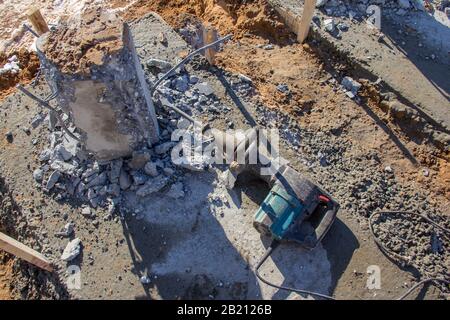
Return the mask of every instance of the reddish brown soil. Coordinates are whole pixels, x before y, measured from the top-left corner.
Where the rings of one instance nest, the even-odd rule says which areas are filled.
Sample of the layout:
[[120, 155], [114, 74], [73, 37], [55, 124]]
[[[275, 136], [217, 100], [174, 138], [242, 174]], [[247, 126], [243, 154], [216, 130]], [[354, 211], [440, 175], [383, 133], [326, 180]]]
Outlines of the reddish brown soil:
[[81, 21], [76, 17], [68, 21], [66, 25], [53, 32], [47, 34], [42, 48], [47, 58], [53, 63], [58, 66], [60, 71], [64, 73], [79, 74], [84, 75], [89, 74], [91, 65], [101, 65], [107, 56], [114, 54], [123, 48], [122, 38], [123, 24], [117, 16], [105, 13], [101, 8], [92, 8], [85, 11], [81, 16]]
[[39, 59], [35, 53], [24, 50], [21, 50], [8, 56], [7, 56], [0, 52], [0, 67], [7, 63], [7, 59], [13, 55], [15, 55], [18, 57], [19, 63], [21, 69], [19, 73], [15, 74], [7, 73], [0, 75], [0, 101], [15, 90], [15, 87], [18, 83], [25, 84], [29, 83], [35, 76], [39, 68]]
[[[164, 20], [168, 22], [171, 26], [176, 27], [183, 21], [185, 15], [194, 15], [204, 22], [213, 26], [219, 30], [221, 34], [233, 33], [235, 39], [239, 39], [250, 36], [258, 36], [258, 37], [284, 43], [289, 39], [289, 32], [276, 14], [274, 10], [268, 5], [266, 0], [259, 0], [249, 1], [245, 4], [239, 0], [192, 0], [188, 1], [182, 0], [140, 0], [125, 13], [124, 12], [123, 17], [128, 20], [139, 18], [149, 12], [154, 11], [161, 15]], [[117, 6], [124, 4], [124, 0], [116, 0]]]
[[10, 300], [14, 297], [13, 296], [11, 292], [9, 283], [10, 283], [12, 276], [12, 259], [11, 259], [5, 254], [1, 252], [0, 253], [0, 300]]

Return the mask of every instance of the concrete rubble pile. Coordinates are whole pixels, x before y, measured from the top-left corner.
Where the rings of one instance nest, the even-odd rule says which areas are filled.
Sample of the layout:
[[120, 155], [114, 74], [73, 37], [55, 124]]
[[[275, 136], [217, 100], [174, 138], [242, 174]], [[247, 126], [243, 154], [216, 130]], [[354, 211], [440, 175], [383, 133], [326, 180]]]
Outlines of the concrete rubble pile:
[[130, 155], [132, 151], [144, 146], [150, 146], [158, 141], [159, 130], [153, 105], [128, 27], [114, 14], [97, 8], [85, 11], [80, 17], [75, 16], [59, 25], [55, 31], [44, 34], [38, 41], [37, 47], [42, 69], [61, 109], [68, 115], [87, 150], [95, 154], [98, 160], [109, 160]]
[[[122, 202], [125, 193], [133, 193], [140, 199], [157, 192], [172, 198], [184, 197], [184, 187], [181, 181], [182, 170], [202, 171], [208, 168], [210, 159], [198, 153], [180, 163], [172, 162], [171, 153], [177, 142], [170, 141], [172, 132], [178, 129], [193, 131], [193, 126], [169, 107], [174, 105], [192, 115], [207, 115], [209, 121], [213, 120], [224, 110], [230, 110], [229, 106], [221, 105], [209, 84], [190, 74], [183, 67], [162, 83], [150, 100], [146, 100], [142, 90], [147, 90], [148, 86], [139, 86], [132, 67], [125, 65], [124, 56], [128, 55], [130, 51], [119, 51], [114, 62], [106, 58], [112, 64], [87, 64], [85, 55], [80, 59], [64, 60], [64, 68], [58, 69], [63, 60], [52, 60], [44, 55], [50, 44], [54, 51], [60, 44], [52, 42], [55, 37], [50, 34], [47, 39], [40, 39], [42, 65], [51, 88], [59, 91], [57, 99], [58, 106], [67, 112], [64, 118], [69, 129], [81, 138], [81, 142], [70, 137], [57, 125], [51, 126], [52, 130], [49, 136], [49, 147], [41, 152], [39, 158], [41, 166], [33, 172], [34, 179], [45, 191], [54, 194], [57, 200], [75, 198], [85, 203], [81, 214], [88, 216], [92, 214], [90, 207], [108, 207], [109, 214], [104, 218], [109, 219]], [[162, 76], [170, 67], [169, 63], [155, 57], [143, 63], [143, 75], [151, 82]], [[144, 113], [149, 106], [156, 109], [154, 114], [155, 126], [151, 126], [153, 120], [150, 113], [145, 129], [140, 128], [138, 122], [134, 120], [135, 112]], [[249, 78], [234, 84], [239, 91], [247, 92], [250, 86]], [[112, 68], [122, 68], [128, 70], [123, 73], [114, 72]], [[36, 121], [36, 127], [43, 121], [42, 114]], [[101, 130], [106, 124], [110, 126], [106, 132]], [[92, 110], [97, 108], [99, 112], [93, 115]], [[229, 120], [228, 126], [233, 128], [233, 123]], [[100, 19], [107, 13], [100, 13]], [[103, 94], [96, 95], [99, 89]], [[51, 125], [51, 116], [47, 118]]]

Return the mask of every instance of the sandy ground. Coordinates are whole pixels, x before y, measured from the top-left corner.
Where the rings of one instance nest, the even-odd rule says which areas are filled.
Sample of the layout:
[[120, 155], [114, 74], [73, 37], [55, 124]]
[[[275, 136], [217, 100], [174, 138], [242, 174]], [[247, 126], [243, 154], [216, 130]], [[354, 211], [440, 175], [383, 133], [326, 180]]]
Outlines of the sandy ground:
[[[181, 27], [192, 14], [217, 27], [222, 34], [232, 32], [238, 40], [228, 44], [218, 58], [219, 66], [233, 74], [226, 76], [225, 81], [239, 73], [252, 77], [255, 94], [249, 97], [239, 95], [239, 100], [250, 106], [255, 115], [269, 124], [277, 120], [256, 109], [255, 105], [263, 104], [271, 111], [289, 113], [290, 121], [300, 126], [305, 140], [285, 139], [283, 151], [296, 168], [323, 184], [342, 204], [338, 220], [321, 246], [311, 254], [289, 246], [270, 261], [263, 271], [267, 276], [290, 285], [302, 286], [325, 293], [333, 292], [338, 298], [391, 298], [397, 296], [414, 281], [412, 274], [400, 269], [381, 254], [370, 238], [367, 226], [366, 215], [376, 209], [405, 202], [405, 206], [424, 208], [448, 218], [449, 184], [448, 156], [432, 147], [413, 141], [368, 103], [357, 104], [346, 97], [330, 74], [329, 64], [322, 62], [311, 46], [294, 44], [295, 37], [281, 23], [263, 0], [241, 7], [232, 1], [230, 6], [214, 5], [212, 0], [200, 7], [201, 1], [173, 1], [172, 7], [157, 1], [139, 1], [123, 14], [128, 18], [137, 18], [151, 10], [157, 11], [175, 27]], [[69, 294], [83, 298], [211, 298], [288, 298], [285, 294], [257, 284], [252, 268], [266, 245], [251, 226], [252, 214], [261, 199], [261, 186], [245, 183], [229, 194], [214, 183], [217, 173], [187, 174], [182, 180], [188, 190], [187, 199], [167, 203], [162, 194], [148, 199], [148, 205], [143, 207], [144, 216], [107, 220], [105, 212], [99, 209], [94, 220], [80, 215], [80, 203], [73, 201], [60, 202], [35, 187], [31, 173], [38, 165], [37, 155], [47, 144], [47, 129], [42, 125], [27, 135], [23, 130], [37, 111], [36, 105], [19, 94], [4, 99], [1, 109], [4, 116], [0, 124], [1, 138], [8, 131], [14, 132], [14, 144], [1, 139], [1, 173], [21, 209], [20, 215], [32, 220], [23, 228], [32, 229], [21, 238], [55, 259], [58, 266], [58, 277], [38, 273], [41, 281], [30, 280], [16, 267], [12, 290], [15, 298], [65, 298]], [[76, 223], [76, 235], [83, 240], [83, 254], [76, 262], [83, 270], [83, 290], [67, 292], [63, 284], [67, 266], [57, 260], [67, 241], [54, 235], [68, 220]], [[213, 121], [215, 127], [224, 128], [230, 119], [239, 127], [247, 126], [238, 107], [224, 87], [223, 79], [207, 69], [194, 70], [190, 69], [213, 86], [221, 102], [232, 107], [233, 111]], [[360, 192], [368, 197], [360, 201], [350, 196], [354, 187], [372, 177], [381, 175], [386, 165], [395, 169], [395, 182], [378, 190]], [[383, 288], [374, 292], [365, 288], [367, 267], [376, 264], [383, 269]], [[327, 167], [308, 165], [309, 160], [317, 157], [318, 147], [338, 146], [327, 155], [333, 163]], [[279, 92], [275, 87], [280, 84], [287, 84], [292, 93], [288, 96]], [[438, 298], [436, 289], [420, 292], [419, 297]], [[399, 189], [400, 196], [372, 203], [372, 198], [379, 199], [384, 192], [391, 197]], [[147, 273], [151, 278], [151, 285], [142, 285], [138, 278]], [[274, 50], [264, 50], [260, 45], [274, 43]], [[112, 7], [122, 7], [125, 1], [115, 1]], [[46, 87], [41, 85], [34, 89], [44, 93]], [[224, 256], [229, 263], [225, 265], [217, 256]], [[377, 161], [370, 158], [369, 154], [377, 154]], [[430, 171], [428, 177], [423, 175], [424, 168]], [[217, 198], [221, 199], [222, 205], [217, 206]]]

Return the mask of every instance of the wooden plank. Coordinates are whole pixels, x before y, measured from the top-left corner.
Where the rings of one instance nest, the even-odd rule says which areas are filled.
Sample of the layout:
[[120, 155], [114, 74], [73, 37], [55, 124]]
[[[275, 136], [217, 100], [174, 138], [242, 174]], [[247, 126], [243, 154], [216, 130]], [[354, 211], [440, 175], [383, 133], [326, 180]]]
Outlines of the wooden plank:
[[316, 5], [316, 0], [305, 0], [302, 16], [299, 25], [297, 35], [297, 40], [301, 43], [303, 43], [307, 37], [309, 32], [311, 22], [314, 14], [314, 10]]
[[[203, 45], [206, 45], [211, 43], [217, 40], [218, 36], [216, 31], [213, 27], [209, 26], [207, 26], [203, 28]], [[212, 47], [205, 50], [205, 56], [208, 61], [211, 65], [215, 65], [215, 59], [216, 51], [214, 47]]]
[[0, 248], [7, 252], [16, 256], [38, 267], [51, 272], [54, 270], [51, 264], [43, 255], [27, 246], [8, 236], [0, 232]]
[[27, 16], [34, 29], [38, 35], [41, 35], [49, 31], [49, 28], [39, 9], [35, 7], [31, 7], [27, 12]]

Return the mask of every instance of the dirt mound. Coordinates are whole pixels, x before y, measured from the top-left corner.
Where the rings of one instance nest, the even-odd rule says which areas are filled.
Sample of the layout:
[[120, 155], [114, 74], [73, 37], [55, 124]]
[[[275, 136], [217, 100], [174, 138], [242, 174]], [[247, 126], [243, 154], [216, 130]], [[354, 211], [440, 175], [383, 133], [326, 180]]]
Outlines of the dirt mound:
[[12, 276], [12, 259], [10, 259], [9, 255], [0, 252], [0, 300], [11, 300], [13, 297], [10, 289], [10, 285]]
[[122, 23], [115, 14], [103, 11], [101, 7], [87, 9], [80, 16], [69, 20], [55, 31], [45, 35], [44, 41], [42, 47], [43, 52], [48, 59], [58, 66], [63, 73], [72, 73], [89, 74], [91, 65], [101, 65], [106, 57], [117, 52], [123, 48], [122, 35]]
[[7, 72], [0, 75], [0, 101], [14, 90], [17, 83], [25, 84], [29, 83], [35, 76], [39, 68], [39, 60], [36, 54], [32, 52], [25, 50], [20, 50], [8, 56], [0, 52], [0, 67], [4, 66], [8, 62], [8, 58], [15, 55], [17, 56], [19, 62], [20, 70], [18, 73]]
[[[221, 34], [225, 34], [232, 33], [236, 39], [252, 36], [256, 36], [280, 43], [288, 42], [290, 36], [290, 32], [284, 25], [279, 17], [276, 13], [265, 0], [244, 1], [240, 0], [194, 0], [190, 1], [180, 0], [141, 0], [124, 13], [124, 18], [130, 20], [138, 18], [153, 10], [161, 15], [170, 25], [176, 28], [180, 26], [186, 14], [191, 14], [196, 16], [201, 19], [204, 23], [210, 24], [218, 29]], [[124, 1], [118, 0], [119, 4]]]

